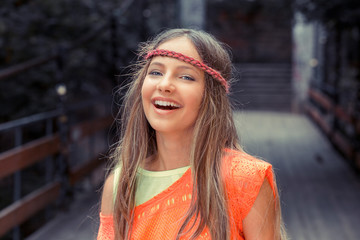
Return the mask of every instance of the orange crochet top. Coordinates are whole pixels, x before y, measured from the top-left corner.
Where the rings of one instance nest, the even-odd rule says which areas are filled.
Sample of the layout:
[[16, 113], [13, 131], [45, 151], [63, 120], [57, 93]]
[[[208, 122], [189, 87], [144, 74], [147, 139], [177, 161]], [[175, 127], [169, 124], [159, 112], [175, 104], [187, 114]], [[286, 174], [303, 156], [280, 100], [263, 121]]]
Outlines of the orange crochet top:
[[[242, 222], [252, 207], [263, 183], [266, 177], [269, 182], [275, 196], [276, 195], [271, 164], [255, 158], [245, 153], [232, 150], [226, 150], [227, 154], [224, 158], [223, 174], [228, 198], [228, 205], [230, 218], [231, 234], [231, 239], [235, 239], [244, 240]], [[135, 207], [135, 216], [132, 230], [131, 239], [147, 239], [153, 239], [162, 240], [175, 239], [182, 222], [185, 215], [190, 205], [190, 201], [192, 197], [192, 184], [191, 170], [189, 169], [185, 174], [168, 188], [148, 201]], [[114, 240], [113, 216], [107, 216], [100, 213], [100, 225], [97, 240]], [[206, 227], [198, 239], [211, 239], [209, 229]], [[190, 233], [180, 239], [189, 239]]]

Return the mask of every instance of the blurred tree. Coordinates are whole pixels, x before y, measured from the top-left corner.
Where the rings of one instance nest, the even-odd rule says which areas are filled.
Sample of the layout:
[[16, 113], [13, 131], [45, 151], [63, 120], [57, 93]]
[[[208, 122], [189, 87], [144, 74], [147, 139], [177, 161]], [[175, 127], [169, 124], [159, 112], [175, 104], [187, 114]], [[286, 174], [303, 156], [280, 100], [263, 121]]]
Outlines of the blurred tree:
[[[110, 0], [97, 1], [93, 0], [59, 0], [55, 1], [39, 0], [28, 1], [24, 0], [2, 0], [0, 11], [0, 70], [37, 57], [43, 57], [55, 52], [59, 52], [63, 54], [62, 60], [63, 64], [62, 75], [66, 82], [68, 91], [67, 101], [72, 102], [102, 94], [111, 94], [113, 88], [116, 83], [116, 77], [122, 64], [127, 65], [134, 56], [134, 50], [138, 42], [143, 40], [140, 35], [142, 22], [138, 16], [142, 16], [142, 10], [137, 8], [131, 0], [124, 1]], [[58, 73], [56, 62], [51, 62], [16, 76], [0, 81], [0, 123], [5, 121], [56, 108], [58, 100], [55, 89], [57, 82], [56, 77]], [[92, 41], [86, 44], [82, 44], [71, 52], [64, 51], [76, 41], [95, 29], [95, 28], [109, 23], [112, 14], [117, 24], [115, 31], [122, 32], [126, 31], [126, 35], [120, 33], [116, 34], [117, 49], [112, 48], [110, 28], [105, 29], [94, 37]], [[117, 14], [125, 3], [132, 4], [127, 11]], [[121, 61], [113, 63], [115, 54]], [[114, 72], [114, 64], [117, 72]]]
[[[317, 31], [316, 38], [314, 44], [317, 53], [316, 57], [320, 60], [314, 67], [314, 74], [311, 84], [311, 88], [317, 90], [331, 102], [333, 106], [328, 110], [323, 109], [320, 104], [315, 101], [311, 103], [314, 109], [319, 112], [323, 121], [329, 124], [330, 131], [329, 138], [341, 151], [358, 169], [360, 165], [360, 134], [358, 124], [360, 117], [360, 12], [360, 0], [295, 0], [295, 9], [302, 13], [308, 21], [315, 24]], [[332, 133], [336, 133], [337, 139], [333, 137]]]
[[[313, 21], [322, 23], [326, 30], [326, 36], [323, 41], [326, 57], [325, 56], [323, 87], [324, 92], [332, 98], [335, 103], [339, 103], [341, 97], [341, 93], [339, 90], [342, 76], [341, 69], [344, 64], [343, 58], [345, 46], [343, 41], [349, 37], [345, 37], [347, 30], [355, 33], [360, 31], [360, 1], [356, 0], [297, 0], [295, 3], [295, 8], [303, 14], [308, 21]], [[360, 68], [357, 57], [349, 63], [360, 70]]]
[[360, 0], [296, 0], [295, 3], [295, 8], [304, 14], [308, 20], [315, 20], [331, 26], [337, 25], [346, 26], [358, 26], [360, 23]]

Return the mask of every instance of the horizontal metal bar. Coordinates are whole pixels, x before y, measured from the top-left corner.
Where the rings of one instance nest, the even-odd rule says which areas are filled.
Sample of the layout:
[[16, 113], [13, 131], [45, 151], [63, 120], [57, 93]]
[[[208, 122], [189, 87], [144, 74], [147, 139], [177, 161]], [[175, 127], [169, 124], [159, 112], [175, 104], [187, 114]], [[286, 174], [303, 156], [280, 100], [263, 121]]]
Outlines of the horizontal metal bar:
[[[27, 117], [22, 118], [3, 123], [0, 124], [0, 131], [2, 131], [9, 130], [14, 128], [31, 124], [37, 122], [44, 121], [51, 118], [54, 118], [60, 115], [63, 112], [59, 109], [58, 109], [51, 111], [32, 115]], [[98, 102], [104, 102], [109, 101], [109, 103], [112, 99], [110, 96], [106, 95], [100, 95], [102, 96], [95, 97], [88, 100], [83, 101], [76, 104], [73, 104], [68, 107], [67, 108], [67, 112], [71, 112], [91, 106], [95, 103]]]
[[8, 130], [14, 128], [21, 126], [24, 126], [32, 123], [41, 121], [56, 117], [56, 116], [60, 115], [61, 111], [59, 109], [51, 111], [37, 114], [35, 114], [30, 116], [7, 122], [3, 123], [0, 124], [0, 131]]
[[59, 138], [57, 134], [54, 135], [43, 137], [32, 141], [21, 146], [11, 149], [0, 154], [0, 163], [1, 167], [0, 172], [0, 179], [42, 160], [46, 157], [56, 153], [60, 150], [60, 142]]
[[2, 80], [11, 76], [13, 76], [30, 69], [48, 62], [54, 59], [59, 55], [57, 54], [51, 54], [51, 55], [43, 57], [39, 57], [10, 67], [2, 70], [0, 70], [0, 80]]
[[39, 211], [45, 207], [49, 204], [55, 201], [59, 195], [60, 191], [60, 182], [54, 182], [48, 184], [41, 188], [31, 193], [20, 200], [15, 202], [9, 206], [4, 209], [0, 211], [0, 236], [2, 236], [9, 231], [13, 227], [20, 224]]

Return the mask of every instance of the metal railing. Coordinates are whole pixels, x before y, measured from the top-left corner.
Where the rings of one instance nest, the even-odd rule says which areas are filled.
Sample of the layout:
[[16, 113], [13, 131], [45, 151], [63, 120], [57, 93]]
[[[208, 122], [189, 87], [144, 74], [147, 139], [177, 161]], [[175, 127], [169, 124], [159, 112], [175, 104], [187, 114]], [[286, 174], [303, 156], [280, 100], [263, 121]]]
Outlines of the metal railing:
[[[357, 171], [360, 171], [360, 150], [358, 142], [356, 140], [356, 136], [360, 136], [360, 120], [354, 113], [350, 113], [334, 101], [320, 90], [312, 87], [308, 90], [309, 103], [305, 105], [305, 111], [321, 129], [325, 135], [334, 146], [349, 162]], [[341, 131], [340, 125], [347, 126], [348, 133]]]
[[[64, 115], [59, 110], [46, 113], [40, 114], [21, 119], [11, 122], [0, 124], [0, 132], [13, 130], [14, 135], [14, 147], [4, 152], [0, 153], [0, 180], [14, 174], [14, 194], [13, 198], [14, 202], [0, 211], [0, 237], [12, 228], [20, 224], [51, 203], [61, 198], [60, 201], [65, 197], [72, 187], [104, 162], [101, 157], [106, 153], [106, 147], [93, 156], [86, 159], [79, 163], [71, 165], [72, 160], [69, 155], [73, 145], [85, 138], [92, 138], [101, 131], [104, 138], [103, 141], [107, 141], [108, 130], [113, 120], [111, 115], [107, 115], [99, 116], [94, 119], [77, 123], [72, 125], [64, 127], [65, 124], [64, 119], [71, 115], [71, 110]], [[46, 184], [42, 187], [23, 197], [21, 195], [22, 190], [21, 171], [39, 162], [45, 162], [45, 180]], [[44, 136], [23, 143], [23, 130], [25, 127], [40, 123], [44, 124], [46, 130]], [[93, 100], [87, 104], [99, 104], [99, 100]], [[104, 101], [104, 106], [108, 105], [109, 101]], [[90, 151], [92, 147], [90, 146], [85, 150]], [[13, 235], [20, 238], [19, 233]]]
[[[108, 20], [105, 24], [101, 24], [66, 48], [59, 47], [49, 55], [35, 58], [0, 71], [0, 82], [4, 80], [39, 66], [55, 61], [57, 68], [54, 77], [59, 85], [57, 90], [60, 101], [59, 108], [55, 110], [30, 116], [0, 124], [0, 134], [13, 141], [12, 146], [0, 153], [0, 180], [13, 176], [13, 198], [10, 204], [0, 209], [0, 238], [13, 229], [12, 239], [17, 240], [22, 237], [18, 226], [51, 204], [64, 202], [69, 191], [73, 190], [73, 186], [104, 163], [102, 159], [108, 148], [107, 142], [110, 126], [113, 121], [110, 108], [111, 104], [111, 96], [102, 96], [67, 107], [63, 99], [66, 92], [63, 76], [64, 60], [65, 55], [97, 37], [106, 31], [111, 31], [110, 37], [116, 37], [116, 18], [126, 12], [133, 0], [126, 0], [119, 9], [114, 10], [109, 16]], [[25, 169], [40, 163], [44, 164], [45, 172], [44, 177], [45, 184], [22, 197], [22, 173]], [[85, 139], [89, 139], [88, 150], [94, 149], [94, 140], [103, 138], [104, 144], [86, 156], [80, 161], [72, 161], [71, 153], [76, 152], [73, 147]], [[92, 120], [80, 121], [74, 120], [76, 113], [87, 108], [92, 112], [95, 105], [102, 106], [101, 108], [106, 109], [105, 113], [93, 114]], [[41, 126], [45, 130], [43, 136], [24, 141], [24, 130], [34, 125]], [[111, 39], [114, 57], [116, 57], [116, 39]]]

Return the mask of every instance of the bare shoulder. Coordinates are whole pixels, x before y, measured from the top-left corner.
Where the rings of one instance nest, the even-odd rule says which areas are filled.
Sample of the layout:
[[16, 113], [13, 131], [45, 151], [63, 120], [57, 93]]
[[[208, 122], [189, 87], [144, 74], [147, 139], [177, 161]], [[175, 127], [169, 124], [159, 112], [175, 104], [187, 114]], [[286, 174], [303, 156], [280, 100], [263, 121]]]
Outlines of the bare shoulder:
[[102, 194], [101, 207], [101, 213], [104, 215], [111, 215], [113, 212], [113, 191], [114, 177], [114, 173], [111, 173], [107, 178], [104, 185]]
[[273, 194], [273, 190], [271, 186], [267, 180], [264, 180], [258, 195], [255, 202], [252, 207], [250, 211], [245, 218], [243, 222], [243, 229], [246, 239], [261, 239], [272, 240], [279, 239], [280, 222], [279, 211], [276, 207], [278, 203]]

